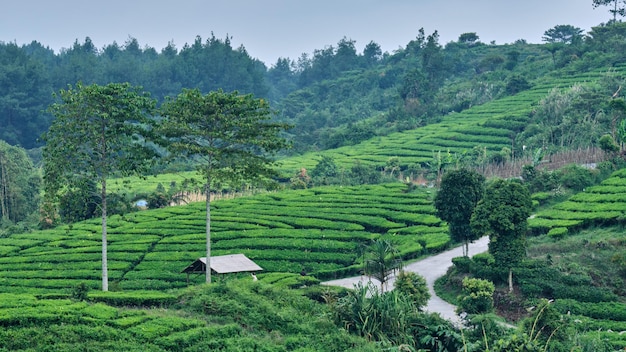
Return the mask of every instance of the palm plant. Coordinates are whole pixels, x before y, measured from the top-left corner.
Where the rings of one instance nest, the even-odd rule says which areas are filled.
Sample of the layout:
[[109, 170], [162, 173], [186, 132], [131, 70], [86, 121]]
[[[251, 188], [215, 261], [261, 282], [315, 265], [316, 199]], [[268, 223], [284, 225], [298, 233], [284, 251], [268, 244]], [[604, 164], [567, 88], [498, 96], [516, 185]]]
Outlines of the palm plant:
[[396, 272], [402, 269], [402, 260], [397, 249], [389, 240], [377, 239], [369, 247], [365, 255], [365, 272], [367, 275], [376, 279], [380, 282], [381, 294], [385, 289], [385, 285]]

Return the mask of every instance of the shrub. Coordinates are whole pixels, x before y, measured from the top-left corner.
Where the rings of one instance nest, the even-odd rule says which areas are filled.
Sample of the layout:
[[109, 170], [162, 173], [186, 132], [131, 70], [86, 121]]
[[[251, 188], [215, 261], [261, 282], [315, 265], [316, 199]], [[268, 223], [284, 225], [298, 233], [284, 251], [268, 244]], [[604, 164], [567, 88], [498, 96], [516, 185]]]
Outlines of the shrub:
[[559, 181], [563, 186], [576, 191], [581, 191], [585, 188], [594, 184], [594, 177], [593, 173], [589, 170], [577, 165], [573, 164], [563, 168], [559, 172]]
[[459, 300], [460, 303], [459, 308], [460, 310], [470, 314], [478, 314], [487, 313], [493, 310], [493, 302], [494, 304], [493, 294], [495, 290], [494, 284], [490, 281], [482, 279], [472, 278], [466, 278], [463, 279], [463, 292], [462, 296]]
[[397, 277], [394, 283], [395, 289], [409, 296], [415, 305], [417, 307], [421, 309], [425, 306], [430, 298], [430, 293], [429, 293], [426, 281], [421, 275], [411, 272], [402, 271]]
[[84, 301], [87, 300], [89, 289], [89, 287], [83, 281], [76, 286], [75, 287], [72, 292], [72, 298], [80, 301]]
[[495, 260], [492, 255], [487, 252], [474, 255], [471, 259], [469, 271], [474, 276], [485, 279], [488, 279], [495, 282], [498, 275], [494, 269], [495, 265]]
[[93, 292], [89, 294], [89, 300], [92, 301], [105, 303], [114, 306], [148, 307], [165, 307], [177, 302], [177, 297], [173, 295], [154, 291], [134, 291], [132, 292]]
[[568, 233], [568, 229], [565, 227], [557, 227], [549, 230], [548, 235], [549, 236], [555, 239], [561, 239], [567, 235]]
[[471, 258], [467, 256], [462, 256], [460, 257], [456, 257], [452, 259], [452, 263], [459, 273], [469, 273], [470, 271], [470, 266], [472, 262]]
[[600, 302], [596, 303], [586, 302], [582, 302], [572, 299], [557, 299], [554, 303], [555, 307], [563, 314], [570, 312], [570, 314], [581, 315], [596, 319], [602, 319], [626, 322], [626, 304], [619, 302]]

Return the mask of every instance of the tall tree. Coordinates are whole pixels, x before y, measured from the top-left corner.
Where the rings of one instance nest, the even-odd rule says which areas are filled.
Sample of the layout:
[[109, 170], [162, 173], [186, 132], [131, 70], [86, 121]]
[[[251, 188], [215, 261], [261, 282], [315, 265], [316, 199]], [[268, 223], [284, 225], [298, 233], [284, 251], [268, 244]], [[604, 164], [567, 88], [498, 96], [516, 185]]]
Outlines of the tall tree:
[[470, 220], [473, 212], [478, 203], [482, 199], [484, 192], [484, 185], [485, 177], [473, 171], [465, 169], [460, 169], [446, 172], [441, 181], [440, 188], [435, 197], [434, 201], [434, 205], [440, 218], [448, 222], [449, 229], [452, 239], [464, 243], [463, 254], [464, 256], [468, 255], [468, 246], [469, 242], [476, 240], [480, 235], [471, 229]]
[[526, 186], [516, 181], [508, 181], [499, 179], [494, 181], [486, 187], [485, 196], [478, 204], [471, 218], [470, 223], [472, 230], [481, 235], [489, 235], [490, 240], [489, 247], [489, 253], [493, 255], [497, 266], [508, 269], [508, 276], [509, 290], [513, 291], [512, 280], [512, 268], [526, 257], [526, 241], [527, 221], [532, 209], [532, 203], [529, 191]]
[[59, 95], [60, 101], [50, 106], [49, 110], [56, 118], [49, 130], [44, 136], [46, 144], [43, 151], [44, 165], [44, 181], [46, 198], [56, 201], [67, 184], [76, 184], [79, 179], [91, 179], [100, 185], [102, 220], [102, 291], [108, 291], [107, 246], [107, 179], [112, 176], [128, 175], [142, 171], [146, 165], [146, 161], [155, 156], [153, 150], [147, 145], [145, 137], [150, 135], [147, 127], [152, 124], [151, 115], [157, 103], [145, 93], [127, 83], [111, 83], [105, 86], [94, 84], [86, 86], [79, 82], [75, 87], [60, 91]]
[[161, 134], [169, 140], [168, 149], [175, 156], [193, 157], [199, 160], [197, 167], [204, 180], [204, 190], [206, 197], [206, 282], [211, 282], [210, 260], [211, 256], [210, 197], [213, 187], [225, 183], [233, 186], [246, 181], [259, 182], [267, 181], [276, 174], [273, 168], [275, 162], [271, 157], [278, 151], [288, 146], [287, 142], [279, 134], [289, 126], [270, 121], [270, 108], [268, 102], [262, 99], [256, 99], [251, 95], [240, 95], [237, 91], [226, 93], [220, 90], [203, 95], [198, 89], [184, 89], [177, 97], [167, 100], [160, 109], [163, 119], [160, 130]]
[[626, 0], [592, 0], [593, 6], [595, 8], [602, 6], [612, 6], [612, 10], [608, 10], [613, 14], [613, 22], [616, 22], [616, 18], [618, 14], [622, 17], [626, 15]]
[[336, 66], [339, 71], [344, 71], [357, 68], [358, 66], [358, 57], [357, 52], [355, 46], [356, 41], [344, 37], [343, 39], [338, 42], [333, 64]]
[[26, 153], [24, 149], [10, 145], [0, 139], [0, 220], [14, 222], [22, 221], [29, 215], [36, 211], [39, 203], [39, 195], [40, 177]]
[[583, 30], [577, 27], [570, 25], [558, 25], [554, 27], [545, 31], [542, 40], [548, 43], [558, 43], [571, 44], [576, 43], [581, 41], [583, 36]]
[[467, 32], [469, 33], [464, 33], [459, 36], [458, 41], [460, 43], [466, 44], [468, 46], [473, 46], [478, 43], [479, 43], [479, 36], [474, 32]]
[[383, 55], [382, 50], [379, 44], [373, 41], [371, 41], [364, 47], [362, 56], [365, 60], [367, 66], [371, 66], [378, 62], [382, 59]]

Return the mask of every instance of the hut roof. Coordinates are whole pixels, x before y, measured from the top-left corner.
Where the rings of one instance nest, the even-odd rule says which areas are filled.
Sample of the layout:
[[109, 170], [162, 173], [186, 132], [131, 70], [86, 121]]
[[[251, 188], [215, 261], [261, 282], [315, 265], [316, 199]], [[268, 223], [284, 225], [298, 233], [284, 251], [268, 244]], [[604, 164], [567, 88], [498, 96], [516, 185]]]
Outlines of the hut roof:
[[[231, 254], [233, 255], [215, 256], [210, 257], [210, 265], [212, 270], [219, 274], [239, 272], [254, 272], [263, 270], [262, 268], [243, 254]], [[182, 273], [201, 272], [205, 272], [206, 268], [206, 257], [201, 257], [183, 270]]]

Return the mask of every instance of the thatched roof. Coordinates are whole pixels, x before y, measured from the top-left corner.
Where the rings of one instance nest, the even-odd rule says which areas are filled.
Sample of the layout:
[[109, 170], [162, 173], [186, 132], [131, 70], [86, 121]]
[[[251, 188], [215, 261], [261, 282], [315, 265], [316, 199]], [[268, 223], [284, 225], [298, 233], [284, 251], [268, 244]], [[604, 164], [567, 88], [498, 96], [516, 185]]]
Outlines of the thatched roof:
[[[233, 255], [215, 256], [210, 257], [210, 264], [212, 271], [213, 271], [219, 274], [239, 272], [254, 272], [263, 270], [262, 268], [243, 254], [231, 254]], [[206, 257], [203, 257], [196, 260], [182, 271], [183, 273], [202, 272], [206, 272]]]

